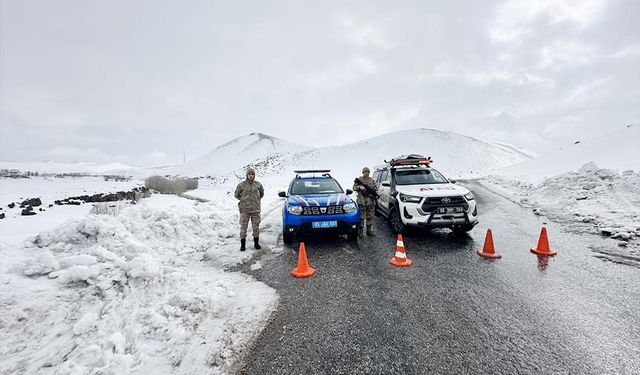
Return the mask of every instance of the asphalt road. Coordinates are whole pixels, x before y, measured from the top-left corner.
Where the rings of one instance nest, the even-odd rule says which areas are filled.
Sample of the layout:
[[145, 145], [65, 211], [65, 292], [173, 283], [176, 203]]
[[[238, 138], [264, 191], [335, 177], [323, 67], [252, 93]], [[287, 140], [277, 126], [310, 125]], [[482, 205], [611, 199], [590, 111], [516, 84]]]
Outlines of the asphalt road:
[[[405, 248], [414, 265], [408, 268], [395, 268], [388, 263], [394, 252], [396, 238], [383, 220], [376, 221], [377, 237], [366, 237], [354, 245], [341, 238], [309, 239], [305, 241], [309, 262], [318, 272], [311, 278], [297, 279], [289, 275], [297, 260], [297, 246], [286, 247], [282, 255], [263, 258], [263, 268], [249, 273], [277, 290], [281, 297], [279, 308], [252, 348], [240, 370], [242, 374], [625, 374], [640, 374], [640, 268], [595, 258], [594, 250], [607, 251], [614, 243], [595, 236], [572, 234], [478, 185], [468, 185], [479, 201], [481, 223], [468, 235], [453, 237], [448, 230], [409, 233], [405, 237]], [[541, 226], [546, 223], [551, 244], [559, 252], [555, 258], [539, 258], [528, 250], [537, 243]], [[504, 256], [498, 260], [485, 260], [474, 252], [482, 246], [487, 227], [492, 229], [497, 252]]]

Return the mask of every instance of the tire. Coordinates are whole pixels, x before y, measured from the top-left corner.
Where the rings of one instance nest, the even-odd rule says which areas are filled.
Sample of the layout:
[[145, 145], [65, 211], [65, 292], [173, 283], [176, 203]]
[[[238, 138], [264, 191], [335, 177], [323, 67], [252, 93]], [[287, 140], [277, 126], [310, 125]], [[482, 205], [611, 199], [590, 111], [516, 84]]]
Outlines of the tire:
[[401, 218], [399, 212], [397, 208], [393, 207], [390, 211], [389, 213], [388, 220], [391, 228], [395, 234], [401, 234], [405, 231], [406, 227]]
[[358, 239], [358, 232], [359, 231], [355, 230], [350, 232], [347, 234], [347, 241], [352, 242], [356, 242]]
[[375, 206], [374, 216], [377, 217], [381, 217], [382, 215], [382, 214], [379, 209], [377, 202]]
[[282, 239], [283, 237], [283, 243], [287, 245], [291, 245], [293, 242], [293, 234], [288, 233], [283, 230], [283, 234]]

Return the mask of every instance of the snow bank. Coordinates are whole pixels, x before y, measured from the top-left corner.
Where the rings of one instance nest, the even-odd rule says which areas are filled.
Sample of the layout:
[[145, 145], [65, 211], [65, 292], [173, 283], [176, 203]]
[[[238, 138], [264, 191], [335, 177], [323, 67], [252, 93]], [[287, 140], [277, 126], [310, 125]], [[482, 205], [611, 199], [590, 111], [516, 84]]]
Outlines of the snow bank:
[[171, 196], [154, 196], [142, 203], [125, 208], [117, 215], [90, 215], [36, 236], [20, 247], [2, 248], [3, 259], [10, 259], [11, 265], [3, 265], [0, 306], [0, 332], [3, 339], [0, 366], [1, 373], [110, 374], [137, 373], [220, 373], [229, 372], [276, 306], [277, 296], [274, 290], [244, 274], [224, 272], [224, 268], [248, 259], [252, 252], [238, 253], [235, 232], [237, 217], [235, 203], [222, 197], [210, 203], [198, 203]]
[[599, 168], [595, 163], [591, 162], [582, 166], [579, 170], [565, 173], [554, 177], [545, 179], [540, 183], [533, 183], [496, 175], [485, 178], [482, 182], [490, 188], [510, 197], [517, 202], [530, 207], [538, 214], [547, 216], [557, 221], [569, 224], [575, 229], [605, 235], [619, 240], [619, 246], [638, 245], [640, 236], [640, 173], [630, 170], [619, 172], [612, 170]]

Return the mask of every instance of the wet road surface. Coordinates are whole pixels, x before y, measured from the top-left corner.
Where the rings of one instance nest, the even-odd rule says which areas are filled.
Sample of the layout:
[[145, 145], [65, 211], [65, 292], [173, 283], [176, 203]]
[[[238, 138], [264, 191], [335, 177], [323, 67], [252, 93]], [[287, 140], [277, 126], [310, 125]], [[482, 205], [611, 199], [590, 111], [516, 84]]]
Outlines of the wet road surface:
[[[297, 260], [297, 246], [286, 247], [282, 255], [263, 258], [261, 270], [248, 272], [277, 290], [281, 297], [279, 307], [247, 356], [240, 374], [544, 374], [639, 374], [640, 367], [640, 269], [593, 257], [592, 249], [606, 249], [616, 244], [598, 237], [572, 234], [476, 184], [469, 184], [478, 199], [481, 223], [468, 235], [453, 237], [448, 230], [408, 233], [404, 239], [407, 255], [414, 262], [410, 268], [395, 268], [388, 263], [394, 252], [396, 239], [384, 220], [376, 221], [377, 238], [366, 237], [354, 245], [341, 238], [309, 239], [305, 241], [309, 264], [318, 270], [312, 278], [296, 279], [289, 275]], [[539, 258], [528, 250], [536, 244], [543, 223], [547, 227], [552, 248], [559, 250], [554, 258]], [[498, 260], [483, 259], [474, 252], [482, 247], [487, 227], [492, 229], [496, 251], [504, 256]]]

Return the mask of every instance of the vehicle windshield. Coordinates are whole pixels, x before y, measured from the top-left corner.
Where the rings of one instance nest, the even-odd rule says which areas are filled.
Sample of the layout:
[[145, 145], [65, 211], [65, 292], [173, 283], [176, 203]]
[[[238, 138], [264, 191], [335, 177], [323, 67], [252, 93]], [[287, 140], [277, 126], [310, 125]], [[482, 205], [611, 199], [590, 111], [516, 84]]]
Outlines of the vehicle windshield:
[[290, 194], [295, 195], [325, 194], [342, 193], [343, 191], [339, 184], [335, 180], [331, 178], [326, 178], [324, 179], [299, 179], [294, 181]]
[[448, 183], [447, 179], [438, 172], [438, 171], [431, 169], [422, 168], [420, 169], [416, 169], [396, 170], [395, 177], [396, 175], [396, 185], [410, 185], [429, 184]]

